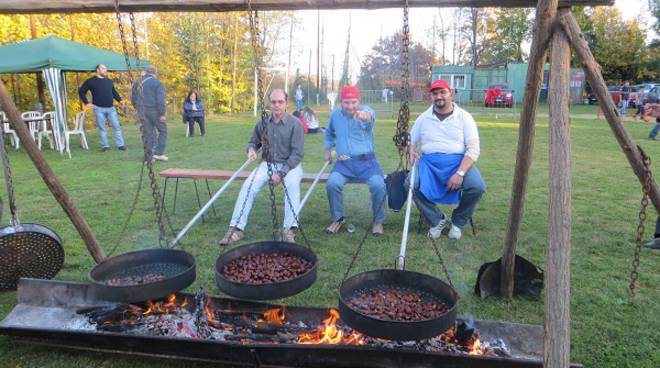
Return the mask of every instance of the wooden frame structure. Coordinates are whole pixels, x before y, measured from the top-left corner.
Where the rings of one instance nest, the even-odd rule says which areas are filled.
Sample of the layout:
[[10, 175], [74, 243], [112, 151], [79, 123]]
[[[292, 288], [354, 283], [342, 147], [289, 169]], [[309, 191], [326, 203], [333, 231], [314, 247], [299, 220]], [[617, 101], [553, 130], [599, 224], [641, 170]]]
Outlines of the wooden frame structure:
[[[548, 101], [550, 116], [548, 245], [546, 256], [544, 362], [544, 367], [570, 367], [570, 262], [571, 234], [571, 187], [569, 105], [569, 70], [572, 47], [580, 59], [588, 80], [602, 104], [605, 117], [635, 174], [642, 184], [646, 180], [641, 150], [632, 139], [623, 125], [617, 109], [609, 95], [599, 67], [580, 31], [578, 24], [569, 7], [575, 5], [585, 6], [612, 5], [612, 0], [407, 0], [410, 7], [536, 7], [536, 17], [525, 89], [520, 118], [519, 137], [508, 224], [503, 246], [501, 292], [505, 296], [512, 297], [515, 251], [522, 218], [534, 143], [536, 113], [547, 50], [551, 44], [552, 48]], [[21, 121], [20, 114], [0, 80], [0, 103], [34, 163], [51, 191], [71, 219], [97, 263], [105, 257], [103, 251], [37, 148]], [[0, 3], [0, 14], [35, 13], [77, 13], [114, 11], [115, 0], [5, 0]], [[242, 0], [120, 0], [119, 9], [126, 12], [155, 11], [245, 11], [247, 2]], [[353, 8], [369, 9], [402, 7], [406, 1], [398, 0], [252, 0], [252, 8], [258, 10], [346, 9]], [[660, 213], [660, 190], [653, 179], [650, 196], [655, 209]]]

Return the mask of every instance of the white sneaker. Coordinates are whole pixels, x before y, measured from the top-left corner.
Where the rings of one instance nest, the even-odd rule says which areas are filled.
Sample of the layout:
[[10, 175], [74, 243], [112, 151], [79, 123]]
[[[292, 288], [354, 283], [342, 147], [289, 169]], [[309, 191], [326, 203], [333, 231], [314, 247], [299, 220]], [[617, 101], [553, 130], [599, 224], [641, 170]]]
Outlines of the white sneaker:
[[429, 237], [435, 239], [439, 238], [442, 234], [443, 229], [448, 225], [450, 224], [450, 219], [446, 216], [442, 219], [441, 219], [437, 225], [430, 228], [428, 234]]
[[154, 159], [158, 161], [168, 161], [168, 157], [164, 155], [153, 155], [153, 159]]
[[461, 238], [462, 234], [462, 230], [458, 227], [452, 224], [450, 229], [448, 233], [448, 238], [452, 240], [458, 240]]

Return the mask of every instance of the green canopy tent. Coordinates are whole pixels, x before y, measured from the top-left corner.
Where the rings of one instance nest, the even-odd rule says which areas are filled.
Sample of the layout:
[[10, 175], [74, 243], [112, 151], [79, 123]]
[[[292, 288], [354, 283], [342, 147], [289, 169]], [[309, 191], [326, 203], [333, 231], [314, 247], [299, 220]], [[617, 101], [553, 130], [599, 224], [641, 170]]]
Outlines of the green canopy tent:
[[[21, 73], [42, 72], [46, 81], [55, 109], [54, 137], [58, 144], [60, 153], [64, 153], [63, 137], [66, 126], [66, 103], [67, 99], [65, 77], [65, 72], [81, 72], [94, 71], [97, 65], [102, 63], [111, 71], [128, 71], [124, 55], [110, 51], [67, 40], [52, 35], [44, 38], [24, 41], [0, 47], [0, 73]], [[132, 70], [138, 69], [137, 60], [131, 57], [129, 61]], [[140, 68], [149, 65], [147, 61], [141, 61]]]

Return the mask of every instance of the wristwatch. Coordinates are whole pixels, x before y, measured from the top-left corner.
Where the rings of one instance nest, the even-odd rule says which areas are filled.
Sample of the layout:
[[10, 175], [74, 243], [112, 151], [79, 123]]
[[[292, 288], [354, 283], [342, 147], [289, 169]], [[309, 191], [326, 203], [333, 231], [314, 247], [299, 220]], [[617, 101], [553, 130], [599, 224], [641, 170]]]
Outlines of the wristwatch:
[[464, 177], [465, 175], [465, 171], [461, 170], [459, 170], [455, 173], [461, 177]]

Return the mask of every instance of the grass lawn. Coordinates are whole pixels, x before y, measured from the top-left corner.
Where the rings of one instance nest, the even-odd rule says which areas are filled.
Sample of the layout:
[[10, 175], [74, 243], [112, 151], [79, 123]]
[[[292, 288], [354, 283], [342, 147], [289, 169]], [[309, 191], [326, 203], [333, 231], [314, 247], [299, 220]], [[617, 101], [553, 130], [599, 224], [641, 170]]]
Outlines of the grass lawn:
[[[595, 107], [577, 106], [572, 109], [573, 191], [571, 293], [571, 360], [589, 367], [615, 367], [658, 368], [660, 364], [660, 253], [644, 249], [642, 253], [637, 298], [629, 298], [627, 291], [641, 191], [639, 184], [604, 120], [595, 120]], [[536, 324], [543, 324], [544, 303], [542, 299], [519, 298], [507, 300], [496, 297], [481, 300], [472, 293], [479, 266], [500, 256], [507, 218], [517, 140], [517, 121], [509, 115], [475, 114], [480, 128], [482, 151], [478, 164], [489, 189], [474, 215], [477, 237], [467, 230], [459, 242], [441, 241], [442, 251], [459, 295], [459, 315], [468, 314], [476, 318]], [[125, 130], [129, 151], [99, 152], [96, 130], [87, 131], [93, 150], [85, 151], [76, 146], [71, 160], [49, 151], [44, 154], [106, 250], [113, 246], [134, 197], [142, 156], [136, 127], [126, 123]], [[359, 230], [330, 237], [322, 233], [330, 221], [324, 187], [320, 186], [302, 213], [302, 224], [319, 258], [318, 280], [312, 288], [285, 301], [296, 305], [331, 306], [337, 304], [337, 287], [371, 215], [367, 187], [347, 186], [345, 193], [346, 216]], [[245, 160], [244, 148], [255, 121], [250, 114], [214, 116], [208, 120], [206, 137], [187, 138], [179, 117], [170, 118], [169, 162], [155, 164], [157, 172], [169, 167], [235, 169]], [[93, 262], [77, 233], [38, 175], [22, 148], [10, 153], [19, 210], [23, 221], [43, 223], [53, 229], [63, 238], [66, 254], [64, 269], [55, 277], [61, 280], [85, 281]], [[42, 347], [18, 343], [0, 335], [0, 367], [192, 367], [200, 364], [112, 355]], [[548, 131], [547, 108], [541, 107], [525, 214], [517, 252], [544, 268], [547, 227], [548, 191]], [[202, 284], [211, 294], [219, 294], [214, 281], [214, 263], [218, 253], [216, 242], [225, 232], [239, 187], [235, 184], [216, 202], [217, 218], [211, 215], [191, 229], [180, 246], [197, 257], [197, 280], [187, 291], [194, 291]], [[384, 227], [387, 236], [367, 241], [353, 272], [393, 266], [398, 251], [404, 214], [388, 212]], [[146, 185], [124, 241], [115, 253], [157, 246], [157, 232], [149, 189]], [[444, 277], [429, 242], [414, 225], [411, 229], [407, 268]], [[377, 154], [385, 173], [394, 170], [399, 160], [391, 139], [397, 122], [389, 117], [377, 120]], [[246, 242], [268, 238], [271, 223], [265, 190], [255, 204], [246, 233]], [[176, 229], [181, 229], [198, 210], [192, 182], [181, 181], [174, 223]], [[652, 125], [626, 118], [626, 124], [631, 134], [656, 161], [653, 165], [656, 173], [660, 171], [660, 144], [644, 139]], [[323, 163], [322, 134], [306, 136], [305, 172], [317, 172]], [[4, 317], [15, 305], [15, 292], [1, 292], [0, 297], [0, 317]], [[652, 233], [655, 216], [652, 209], [646, 236]], [[414, 116], [426, 106], [413, 106]], [[213, 192], [223, 183], [211, 181]], [[6, 199], [4, 223], [9, 219]], [[171, 206], [171, 190], [165, 202]], [[281, 212], [281, 195], [278, 189], [278, 203]], [[418, 223], [415, 209], [413, 223]]]

